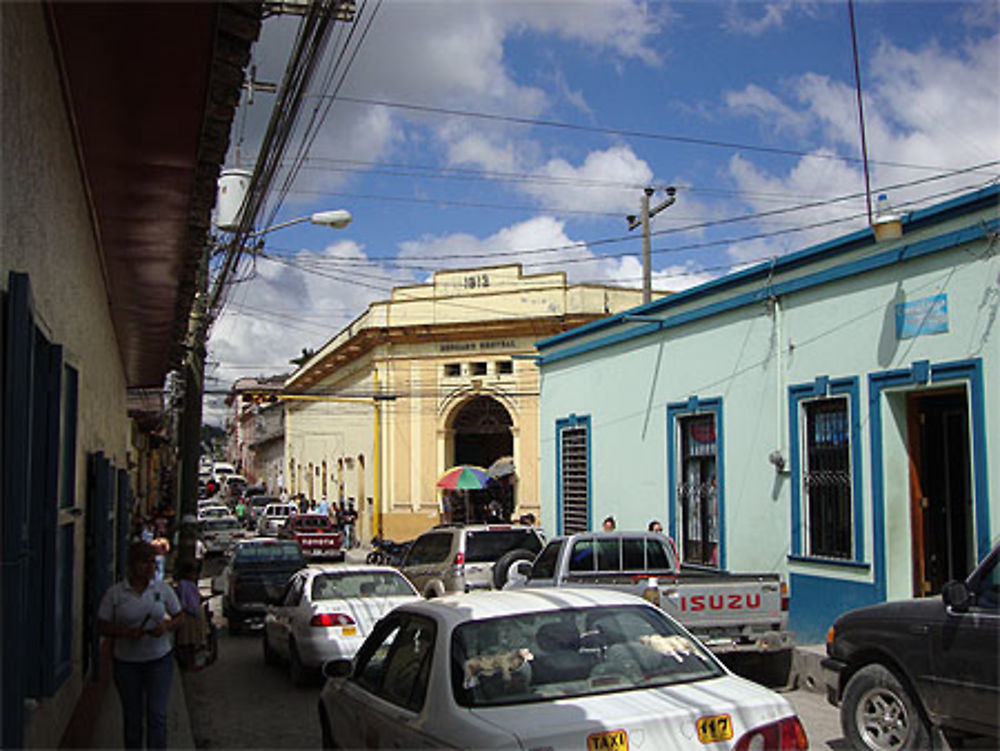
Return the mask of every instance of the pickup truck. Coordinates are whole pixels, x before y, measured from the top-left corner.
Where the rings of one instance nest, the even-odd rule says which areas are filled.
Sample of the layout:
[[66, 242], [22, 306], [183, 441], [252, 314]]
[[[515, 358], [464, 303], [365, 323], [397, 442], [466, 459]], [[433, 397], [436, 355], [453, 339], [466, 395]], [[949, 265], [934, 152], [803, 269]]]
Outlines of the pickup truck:
[[257, 530], [259, 535], [264, 536], [276, 536], [278, 532], [288, 519], [299, 512], [296, 505], [289, 503], [277, 502], [268, 504], [257, 518]]
[[289, 517], [278, 533], [279, 539], [291, 539], [297, 542], [308, 559], [325, 558], [343, 562], [346, 556], [343, 547], [343, 537], [328, 517], [322, 514], [300, 514]]
[[309, 565], [299, 546], [295, 541], [267, 538], [255, 538], [237, 543], [232, 555], [223, 571], [212, 580], [212, 593], [222, 595], [223, 616], [227, 619], [230, 633], [234, 634], [250, 628], [263, 626], [268, 605], [279, 600], [291, 576], [297, 571]]
[[966, 580], [946, 583], [941, 596], [886, 602], [849, 611], [836, 619], [827, 636], [827, 658], [823, 661], [829, 702], [839, 706], [843, 733], [856, 749], [920, 749], [940, 746], [942, 733], [950, 744], [964, 735], [989, 739], [986, 744], [972, 747], [1000, 748], [1000, 544], [996, 545]]
[[740, 574], [678, 566], [671, 540], [661, 534], [650, 532], [590, 532], [552, 538], [533, 562], [521, 561], [514, 564], [506, 586], [548, 587], [595, 586], [630, 592], [650, 600], [681, 623], [715, 653], [779, 653], [787, 657], [795, 641], [787, 628], [788, 602], [787, 587], [777, 574]]

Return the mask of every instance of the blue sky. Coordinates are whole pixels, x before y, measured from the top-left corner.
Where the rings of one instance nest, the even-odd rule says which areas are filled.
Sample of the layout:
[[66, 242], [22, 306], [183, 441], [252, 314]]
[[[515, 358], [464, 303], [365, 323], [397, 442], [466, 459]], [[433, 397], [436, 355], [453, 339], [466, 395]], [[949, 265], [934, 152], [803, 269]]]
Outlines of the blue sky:
[[[520, 261], [527, 272], [565, 270], [571, 281], [640, 286], [640, 235], [628, 232], [624, 216], [638, 211], [642, 186], [677, 186], [677, 203], [653, 219], [654, 288], [677, 290], [865, 226], [865, 199], [847, 2], [637, 2], [633, 0], [484, 0], [359, 0], [356, 21], [337, 28], [300, 118], [321, 123], [298, 171], [287, 166], [305, 136], [297, 129], [286, 162], [287, 194], [271, 193], [263, 221], [276, 222], [328, 208], [347, 208], [355, 221], [341, 232], [303, 225], [268, 234], [264, 256], [244, 265], [209, 341], [209, 388], [228, 388], [237, 377], [281, 373], [302, 348], [317, 348], [395, 285], [423, 281], [435, 270]], [[997, 2], [857, 1], [855, 7], [872, 187], [908, 210], [984, 185], [1000, 177], [1000, 20]], [[252, 166], [275, 97], [258, 92], [252, 104], [240, 102], [228, 165]], [[280, 81], [296, 33], [297, 19], [268, 19], [253, 59], [259, 80]]]

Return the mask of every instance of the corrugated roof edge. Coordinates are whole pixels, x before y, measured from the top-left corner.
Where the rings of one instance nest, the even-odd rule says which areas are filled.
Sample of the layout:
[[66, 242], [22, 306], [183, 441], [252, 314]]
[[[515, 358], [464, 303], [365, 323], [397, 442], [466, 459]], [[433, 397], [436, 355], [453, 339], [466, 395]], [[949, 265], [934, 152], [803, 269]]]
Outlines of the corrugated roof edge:
[[[650, 315], [758, 277], [765, 277], [771, 273], [815, 262], [830, 255], [840, 253], [875, 242], [871, 229], [867, 228], [784, 256], [773, 262], [763, 262], [759, 264], [597, 321], [589, 323], [535, 343], [536, 348], [540, 351], [593, 333], [620, 325], [627, 316]], [[996, 184], [908, 214], [903, 219], [904, 233], [959, 215], [981, 209], [1000, 196], [1000, 184]]]

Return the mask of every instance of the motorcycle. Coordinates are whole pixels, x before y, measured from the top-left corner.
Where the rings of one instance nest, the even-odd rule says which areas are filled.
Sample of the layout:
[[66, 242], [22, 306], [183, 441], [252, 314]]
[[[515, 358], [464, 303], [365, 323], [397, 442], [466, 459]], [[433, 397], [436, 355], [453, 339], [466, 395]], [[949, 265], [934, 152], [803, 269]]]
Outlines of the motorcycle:
[[371, 542], [372, 549], [366, 557], [366, 562], [375, 565], [384, 565], [397, 566], [401, 565], [413, 541], [400, 542], [374, 537]]

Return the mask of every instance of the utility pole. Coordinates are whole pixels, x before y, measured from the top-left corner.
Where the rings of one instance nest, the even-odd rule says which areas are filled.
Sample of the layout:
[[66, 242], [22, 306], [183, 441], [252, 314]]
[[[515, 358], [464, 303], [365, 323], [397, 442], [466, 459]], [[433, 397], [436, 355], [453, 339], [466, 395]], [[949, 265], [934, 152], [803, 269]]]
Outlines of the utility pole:
[[651, 240], [650, 219], [661, 211], [672, 205], [675, 201], [676, 188], [672, 186], [665, 188], [667, 198], [654, 208], [650, 209], [650, 199], [656, 191], [650, 186], [644, 189], [640, 204], [640, 216], [630, 215], [626, 217], [630, 231], [641, 225], [643, 232], [643, 249], [642, 253], [643, 275], [643, 291], [642, 304], [651, 302]]

